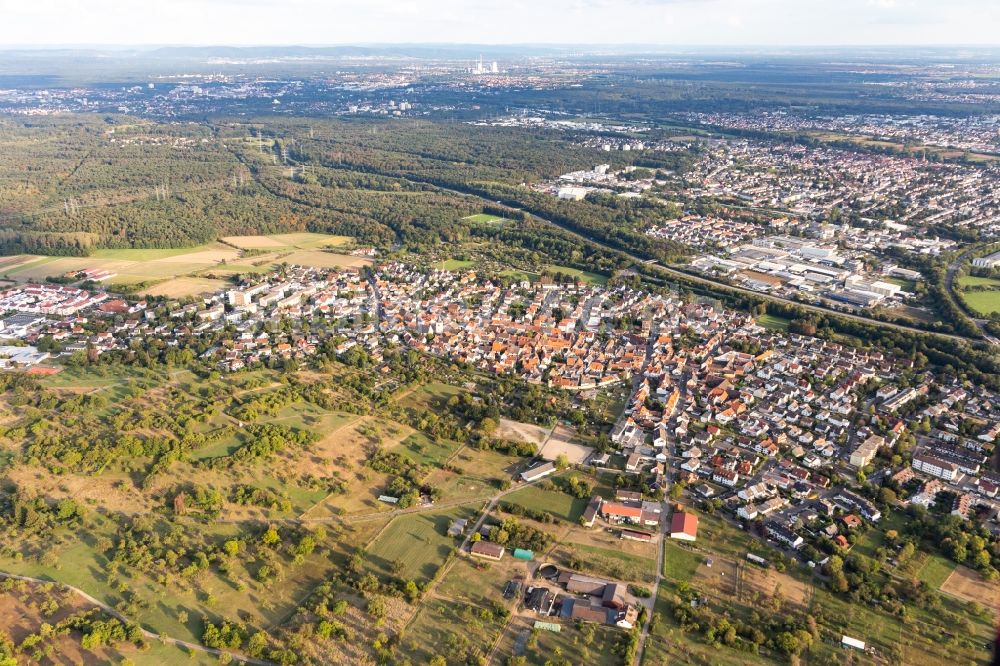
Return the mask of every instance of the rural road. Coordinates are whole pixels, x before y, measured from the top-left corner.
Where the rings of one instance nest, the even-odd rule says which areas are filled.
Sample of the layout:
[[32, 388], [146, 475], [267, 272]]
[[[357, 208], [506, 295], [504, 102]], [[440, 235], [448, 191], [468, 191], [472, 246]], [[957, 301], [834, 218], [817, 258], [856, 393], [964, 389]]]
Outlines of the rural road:
[[[236, 661], [257, 666], [277, 666], [274, 662], [252, 658], [240, 654], [208, 647], [152, 632], [145, 629], [141, 629], [144, 638], [186, 649], [219, 656], [226, 654], [230, 655]], [[135, 623], [112, 607], [97, 599], [80, 589], [58, 581], [34, 578], [0, 571], [0, 578], [14, 579], [35, 584], [55, 584], [71, 591], [108, 614], [127, 624]]]

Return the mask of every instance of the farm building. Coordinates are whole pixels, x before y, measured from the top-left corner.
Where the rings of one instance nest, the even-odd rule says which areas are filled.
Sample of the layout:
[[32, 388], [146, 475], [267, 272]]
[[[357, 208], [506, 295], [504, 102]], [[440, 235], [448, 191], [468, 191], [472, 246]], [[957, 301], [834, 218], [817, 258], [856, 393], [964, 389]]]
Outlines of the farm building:
[[601, 513], [604, 518], [610, 522], [617, 523], [622, 523], [624, 522], [636, 524], [640, 523], [642, 519], [642, 511], [641, 507], [629, 506], [619, 502], [604, 502], [601, 508]]
[[521, 473], [520, 477], [522, 481], [529, 482], [537, 480], [556, 472], [556, 466], [551, 462], [545, 462], [533, 466]]
[[638, 541], [648, 543], [652, 541], [652, 534], [646, 532], [636, 531], [637, 530], [622, 529], [619, 536], [623, 539]]
[[498, 561], [501, 560], [505, 552], [505, 548], [498, 544], [492, 542], [480, 540], [472, 544], [470, 548], [470, 553], [476, 556]]
[[697, 537], [698, 523], [698, 518], [695, 514], [680, 510], [674, 512], [671, 521], [670, 537], [676, 539], [688, 541], [695, 541]]

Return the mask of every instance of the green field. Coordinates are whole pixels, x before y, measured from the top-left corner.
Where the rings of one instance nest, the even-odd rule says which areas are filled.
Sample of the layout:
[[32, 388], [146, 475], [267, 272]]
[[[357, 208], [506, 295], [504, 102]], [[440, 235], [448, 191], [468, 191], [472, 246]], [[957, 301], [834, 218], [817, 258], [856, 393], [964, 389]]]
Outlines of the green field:
[[885, 277], [883, 281], [893, 284], [895, 284], [905, 291], [912, 293], [915, 291], [917, 285], [916, 281], [902, 278], [892, 277]]
[[545, 267], [545, 274], [552, 276], [558, 273], [575, 278], [584, 283], [592, 285], [606, 285], [609, 279], [608, 276], [596, 273], [559, 265], [550, 264]]
[[438, 382], [430, 382], [410, 391], [403, 393], [401, 397], [397, 398], [400, 407], [419, 416], [419, 412], [426, 409], [431, 409], [439, 411], [444, 407], [443, 403], [453, 396], [466, 391], [464, 388]]
[[705, 560], [704, 556], [700, 554], [682, 546], [674, 540], [666, 539], [664, 543], [664, 566], [663, 575], [679, 582], [689, 582], [693, 577], [699, 566]]
[[433, 264], [433, 268], [440, 270], [455, 271], [467, 269], [475, 265], [475, 262], [471, 260], [450, 259], [442, 261]]
[[657, 564], [654, 559], [618, 550], [583, 544], [564, 542], [558, 546], [556, 550], [579, 560], [585, 564], [584, 569], [589, 573], [614, 579], [633, 582], [637, 581], [654, 582]]
[[758, 325], [766, 329], [787, 332], [789, 328], [790, 320], [786, 318], [768, 314], [757, 316], [756, 321]]
[[406, 455], [419, 464], [442, 465], [461, 445], [450, 440], [434, 439], [421, 432], [416, 432], [400, 442], [400, 446], [406, 450]]
[[957, 284], [961, 287], [978, 286], [986, 286], [1000, 288], [1000, 280], [993, 278], [973, 276], [965, 275], [966, 276], [961, 276], [956, 279]]
[[504, 501], [521, 506], [527, 509], [546, 512], [561, 519], [571, 522], [576, 522], [583, 513], [588, 503], [588, 499], [579, 499], [557, 490], [545, 490], [536, 486], [530, 486], [505, 496]]
[[982, 315], [986, 316], [996, 312], [1000, 312], [1000, 289], [996, 290], [975, 292], [965, 292], [960, 295], [970, 309], [974, 310]]
[[[454, 518], [474, 518], [475, 512], [471, 507], [461, 507], [438, 513], [414, 513], [396, 517], [366, 549], [366, 559], [374, 568], [382, 573], [420, 582], [430, 580], [458, 544], [455, 538], [447, 536], [448, 527]], [[397, 561], [402, 568], [396, 568]]]
[[505, 222], [506, 218], [490, 214], [481, 213], [461, 218], [464, 220], [472, 222], [488, 224]]
[[917, 578], [925, 583], [934, 590], [938, 590], [944, 582], [955, 569], [955, 564], [941, 556], [937, 555], [930, 555], [917, 572]]

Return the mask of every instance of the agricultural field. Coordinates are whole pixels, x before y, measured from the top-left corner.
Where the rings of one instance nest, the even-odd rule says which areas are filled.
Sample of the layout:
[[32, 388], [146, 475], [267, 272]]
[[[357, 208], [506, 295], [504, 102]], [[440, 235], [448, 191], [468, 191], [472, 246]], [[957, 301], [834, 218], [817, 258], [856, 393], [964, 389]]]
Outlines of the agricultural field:
[[[369, 259], [323, 251], [319, 248], [342, 246], [349, 241], [349, 237], [311, 233], [294, 233], [265, 236], [226, 237], [217, 242], [186, 248], [154, 249], [98, 249], [83, 257], [63, 257], [32, 255], [22, 255], [6, 258], [0, 263], [0, 274], [18, 282], [44, 281], [48, 277], [58, 277], [88, 269], [104, 270], [117, 274], [106, 281], [109, 286], [133, 289], [148, 295], [178, 298], [217, 291], [227, 284], [219, 278], [244, 273], [269, 271], [277, 263], [284, 262], [320, 268], [355, 268], [371, 263]], [[244, 256], [244, 249], [270, 251], [258, 256]]]
[[148, 296], [162, 296], [170, 299], [204, 295], [215, 293], [226, 287], [227, 283], [221, 280], [197, 277], [179, 277], [154, 284], [143, 292]]
[[941, 591], [970, 603], [975, 603], [990, 609], [998, 616], [1000, 616], [1000, 585], [995, 581], [989, 581], [983, 578], [979, 573], [964, 566], [958, 566], [953, 568], [944, 580], [939, 586]]

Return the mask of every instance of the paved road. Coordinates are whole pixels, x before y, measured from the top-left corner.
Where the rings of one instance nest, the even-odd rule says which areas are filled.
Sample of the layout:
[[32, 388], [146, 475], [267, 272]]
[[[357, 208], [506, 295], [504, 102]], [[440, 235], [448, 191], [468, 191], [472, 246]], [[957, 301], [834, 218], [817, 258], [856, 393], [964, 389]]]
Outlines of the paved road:
[[[73, 592], [88, 602], [100, 608], [106, 613], [129, 625], [134, 622], [114, 608], [92, 596], [80, 589], [57, 581], [39, 579], [0, 571], [0, 578], [6, 578], [19, 580], [37, 584], [56, 584]], [[185, 641], [142, 629], [143, 637], [149, 640], [154, 640], [167, 644], [190, 650], [202, 652], [218, 656], [223, 655], [224, 651]], [[236, 661], [257, 666], [276, 666], [274, 662], [257, 659], [230, 652], [225, 652], [232, 656]]]

